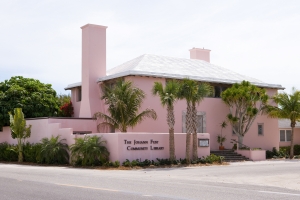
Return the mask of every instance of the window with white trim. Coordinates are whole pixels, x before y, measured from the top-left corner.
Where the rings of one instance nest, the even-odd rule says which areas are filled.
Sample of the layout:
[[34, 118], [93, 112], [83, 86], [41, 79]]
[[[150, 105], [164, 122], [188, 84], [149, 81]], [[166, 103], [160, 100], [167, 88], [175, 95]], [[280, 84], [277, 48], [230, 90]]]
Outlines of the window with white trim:
[[287, 142], [291, 141], [291, 130], [280, 130], [280, 142]]
[[259, 123], [258, 126], [258, 135], [260, 136], [264, 135], [264, 128], [263, 123]]

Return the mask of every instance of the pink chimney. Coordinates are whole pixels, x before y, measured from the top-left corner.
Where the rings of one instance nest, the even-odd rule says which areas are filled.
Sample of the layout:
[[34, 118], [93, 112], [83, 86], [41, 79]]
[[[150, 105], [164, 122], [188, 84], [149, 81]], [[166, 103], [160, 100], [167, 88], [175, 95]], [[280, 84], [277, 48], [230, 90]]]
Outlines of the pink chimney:
[[81, 27], [82, 31], [82, 84], [81, 88], [82, 92], [82, 96], [80, 108], [79, 117], [92, 117], [95, 111], [100, 111], [99, 102], [99, 87], [97, 83], [98, 78], [106, 76], [106, 26], [95, 25], [91, 24], [86, 25]]
[[195, 48], [193, 48], [189, 50], [190, 52], [190, 59], [194, 59], [203, 60], [207, 62], [210, 62], [210, 51], [212, 50], [197, 48], [193, 47]]

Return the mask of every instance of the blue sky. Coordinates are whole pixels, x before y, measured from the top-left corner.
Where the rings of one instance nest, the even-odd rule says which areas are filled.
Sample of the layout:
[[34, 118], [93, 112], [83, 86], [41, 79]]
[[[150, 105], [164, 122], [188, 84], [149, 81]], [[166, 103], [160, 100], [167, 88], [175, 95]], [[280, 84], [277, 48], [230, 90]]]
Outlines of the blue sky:
[[35, 78], [45, 83], [50, 83], [58, 93], [66, 93], [63, 88], [72, 83], [79, 82], [81, 78], [81, 31], [80, 27], [88, 23], [108, 26], [107, 33], [107, 69], [111, 68], [146, 53], [176, 57], [189, 58], [189, 49], [195, 47], [211, 49], [211, 63], [227, 68], [236, 72], [256, 78], [268, 83], [281, 84], [289, 93], [293, 86], [300, 89], [300, 50], [300, 1], [293, 0], [285, 1], [270, 0], [258, 1], [254, 0], [244, 1], [231, 0], [213, 1], [180, 1], [172, 0], [158, 1], [154, 0], [134, 1], [103, 1], [99, 0], [88, 1], [45, 0], [41, 1], [31, 0], [22, 1], [12, 0], [7, 1], [1, 0], [0, 8], [0, 81], [19, 75]]

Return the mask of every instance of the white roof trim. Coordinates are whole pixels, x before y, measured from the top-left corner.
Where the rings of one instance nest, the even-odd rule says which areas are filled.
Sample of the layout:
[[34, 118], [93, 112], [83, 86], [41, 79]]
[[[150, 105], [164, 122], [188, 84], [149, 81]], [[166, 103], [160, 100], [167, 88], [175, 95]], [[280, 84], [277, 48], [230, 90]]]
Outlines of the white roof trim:
[[70, 84], [65, 88], [63, 89], [68, 90], [69, 90], [76, 87], [80, 87], [82, 85], [81, 82], [77, 82], [77, 83]]
[[[166, 78], [181, 79], [188, 78], [194, 80], [205, 82], [214, 83], [233, 84], [242, 81], [237, 81], [233, 80], [216, 78], [203, 77], [195, 76], [186, 76], [178, 74], [173, 74], [159, 73], [140, 71], [136, 71], [128, 70], [130, 71], [126, 71], [111, 75], [99, 78], [96, 82], [100, 82], [109, 80], [122, 77], [129, 76], [149, 76], [153, 77]], [[275, 84], [260, 83], [254, 82], [250, 82], [253, 84], [257, 86], [268, 88], [285, 89], [281, 85]]]

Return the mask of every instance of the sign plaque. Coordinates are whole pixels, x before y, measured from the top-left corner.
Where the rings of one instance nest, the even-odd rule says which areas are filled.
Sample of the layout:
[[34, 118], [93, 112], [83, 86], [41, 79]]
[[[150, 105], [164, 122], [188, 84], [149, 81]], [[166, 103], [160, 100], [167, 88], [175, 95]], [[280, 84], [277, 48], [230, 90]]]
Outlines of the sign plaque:
[[198, 139], [198, 147], [209, 147], [209, 139]]

